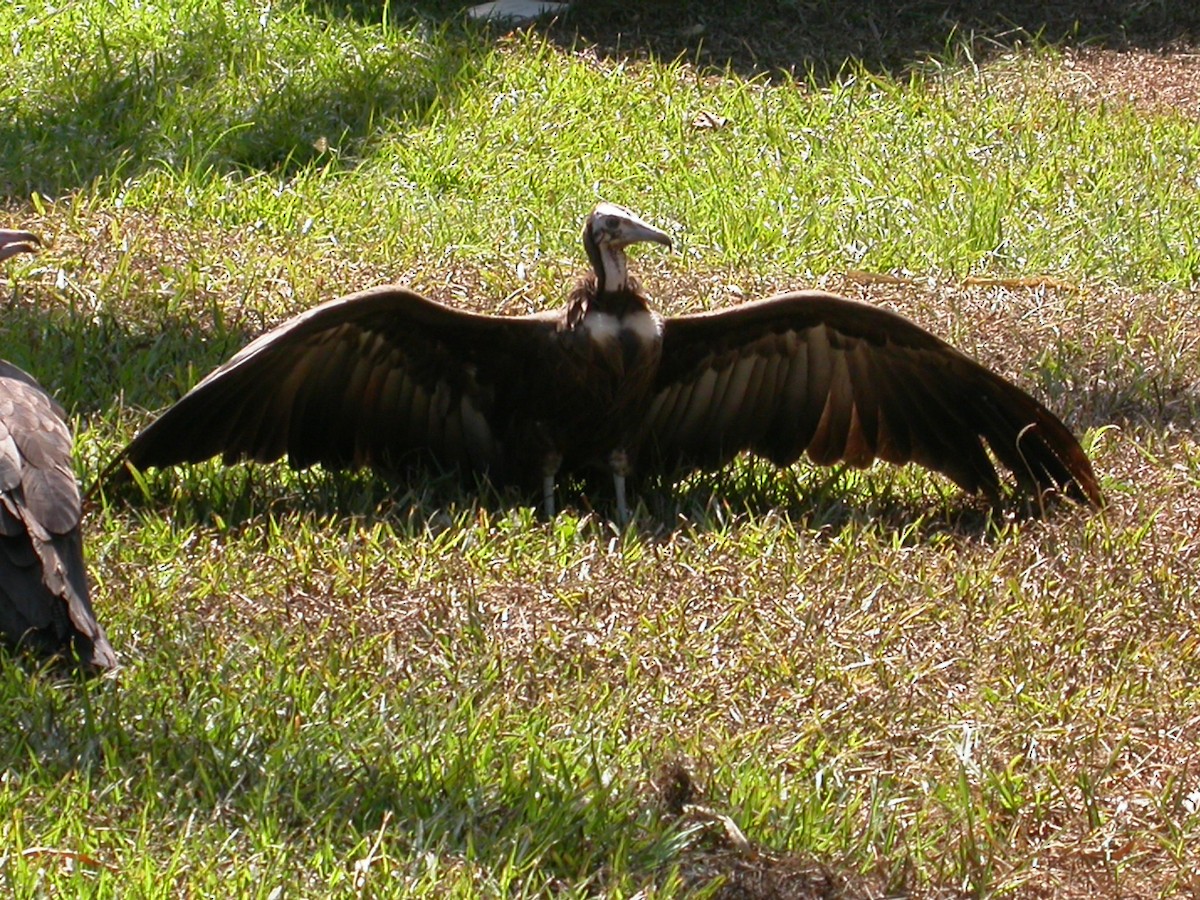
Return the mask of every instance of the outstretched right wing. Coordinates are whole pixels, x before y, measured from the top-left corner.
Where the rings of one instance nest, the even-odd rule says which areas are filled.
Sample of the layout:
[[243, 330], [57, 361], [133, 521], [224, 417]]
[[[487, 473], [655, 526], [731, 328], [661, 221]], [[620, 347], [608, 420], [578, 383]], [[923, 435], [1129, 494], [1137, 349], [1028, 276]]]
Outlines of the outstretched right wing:
[[503, 440], [514, 413], [528, 405], [522, 387], [553, 344], [554, 316], [497, 317], [458, 311], [399, 287], [381, 287], [328, 301], [259, 337], [210, 374], [146, 428], [123, 451], [107, 473], [124, 460], [138, 468], [195, 462], [219, 455], [228, 463], [243, 459], [270, 461], [287, 456], [292, 467], [301, 468], [318, 463], [330, 468], [372, 467], [393, 468], [419, 456], [481, 471], [501, 471], [506, 463]]

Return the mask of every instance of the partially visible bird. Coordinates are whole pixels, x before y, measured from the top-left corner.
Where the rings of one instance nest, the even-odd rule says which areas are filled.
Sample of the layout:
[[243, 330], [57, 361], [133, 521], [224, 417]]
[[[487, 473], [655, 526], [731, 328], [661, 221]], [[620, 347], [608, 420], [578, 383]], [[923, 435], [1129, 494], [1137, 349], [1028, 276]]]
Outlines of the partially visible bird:
[[22, 252], [34, 252], [36, 247], [40, 243], [40, 239], [33, 233], [14, 230], [0, 229], [0, 262]]
[[1059, 419], [1031, 396], [901, 316], [877, 307], [818, 291], [791, 292], [724, 310], [664, 319], [651, 309], [649, 298], [628, 270], [626, 247], [639, 241], [671, 246], [670, 237], [623, 207], [601, 202], [586, 219], [582, 239], [593, 270], [577, 282], [562, 310], [504, 318], [458, 311], [399, 287], [381, 287], [326, 302], [261, 336], [209, 375], [138, 435], [108, 468], [164, 466], [221, 455], [226, 462], [288, 458], [292, 466], [396, 468], [420, 456], [484, 473], [497, 482], [541, 483], [546, 514], [553, 515], [556, 476], [600, 466], [613, 474], [620, 520], [628, 518], [624, 479], [632, 471], [666, 472], [719, 467], [746, 449], [784, 466], [806, 452], [815, 464], [917, 463], [949, 477], [966, 490], [999, 498], [1000, 481], [983, 443], [1016, 477], [1017, 487], [1037, 496], [1058, 492], [1100, 506], [1101, 492], [1084, 450]]
[[[72, 469], [72, 439], [62, 409], [32, 377], [9, 362], [0, 360], [0, 634], [10, 647], [77, 664], [91, 673], [116, 667], [116, 657], [91, 608], [82, 544], [80, 491]], [[0, 260], [33, 250], [39, 239], [27, 232], [0, 230]]]

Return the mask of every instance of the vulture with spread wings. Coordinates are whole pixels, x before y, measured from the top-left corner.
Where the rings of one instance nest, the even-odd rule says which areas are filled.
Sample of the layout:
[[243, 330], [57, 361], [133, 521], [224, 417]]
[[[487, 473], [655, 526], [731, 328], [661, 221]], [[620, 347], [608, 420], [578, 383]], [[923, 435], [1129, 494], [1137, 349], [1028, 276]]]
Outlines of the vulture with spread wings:
[[[116, 667], [115, 655], [91, 608], [81, 535], [82, 498], [72, 468], [72, 439], [61, 408], [31, 376], [10, 363], [0, 360], [0, 634], [8, 645], [42, 656], [78, 662], [88, 673]], [[0, 260], [33, 250], [39, 239], [28, 232], [0, 230]]]
[[1017, 488], [1035, 495], [1064, 494], [1098, 507], [1102, 495], [1090, 463], [1071, 431], [1040, 402], [905, 318], [881, 308], [818, 291], [791, 292], [721, 311], [662, 318], [627, 268], [626, 247], [637, 242], [671, 243], [667, 235], [620, 206], [601, 202], [586, 220], [582, 238], [593, 269], [579, 281], [563, 309], [511, 318], [458, 311], [399, 287], [380, 287], [326, 302], [259, 337], [204, 379], [135, 438], [109, 468], [162, 466], [222, 456], [226, 462], [288, 458], [292, 466], [396, 468], [423, 457], [487, 474], [494, 481], [541, 485], [547, 514], [553, 515], [555, 476], [601, 466], [613, 474], [620, 520], [626, 520], [625, 478], [629, 473], [719, 467], [745, 449], [787, 466], [805, 452], [815, 464], [916, 463], [946, 475], [967, 491], [1000, 497], [1001, 483], [989, 452], [1013, 474]]

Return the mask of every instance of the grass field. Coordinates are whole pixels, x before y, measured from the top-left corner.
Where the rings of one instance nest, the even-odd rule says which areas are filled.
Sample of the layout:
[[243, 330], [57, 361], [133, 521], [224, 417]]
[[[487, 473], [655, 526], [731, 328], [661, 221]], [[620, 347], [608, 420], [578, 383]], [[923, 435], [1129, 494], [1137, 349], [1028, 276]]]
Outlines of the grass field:
[[[837, 26], [837, 3], [773, 3], [758, 32], [751, 8], [731, 3], [727, 20], [695, 2], [668, 16], [659, 5], [632, 15], [637, 28], [618, 40], [620, 7], [586, 8], [579, 19], [518, 33], [467, 27], [448, 5], [40, 0], [0, 7], [0, 224], [38, 231], [48, 245], [36, 256], [4, 263], [2, 356], [32, 371], [69, 409], [86, 484], [137, 428], [264, 328], [325, 298], [394, 280], [461, 307], [518, 314], [560, 303], [583, 261], [581, 219], [599, 197], [625, 204], [671, 232], [677, 251], [638, 252], [634, 265], [666, 313], [728, 305], [780, 289], [819, 285], [902, 311], [1040, 396], [1083, 438], [1110, 505], [1102, 514], [1063, 504], [1042, 519], [990, 510], [923, 471], [795, 468], [781, 473], [746, 459], [720, 474], [646, 490], [635, 525], [618, 531], [610, 522], [611, 498], [575, 490], [553, 522], [540, 521], [529, 498], [465, 489], [452, 476], [389, 483], [370, 475], [208, 464], [149, 475], [143, 487], [96, 502], [85, 522], [95, 605], [124, 666], [115, 676], [84, 685], [0, 665], [0, 884], [12, 897], [1187, 896], [1200, 889], [1200, 73], [1192, 55], [1157, 56], [1145, 48], [1185, 47], [1165, 4], [1131, 4], [1133, 21], [1046, 29], [1041, 42], [910, 16], [891, 19], [869, 2], [837, 32], [862, 62], [836, 58], [802, 23]], [[1053, 41], [1125, 35], [1126, 54]]]

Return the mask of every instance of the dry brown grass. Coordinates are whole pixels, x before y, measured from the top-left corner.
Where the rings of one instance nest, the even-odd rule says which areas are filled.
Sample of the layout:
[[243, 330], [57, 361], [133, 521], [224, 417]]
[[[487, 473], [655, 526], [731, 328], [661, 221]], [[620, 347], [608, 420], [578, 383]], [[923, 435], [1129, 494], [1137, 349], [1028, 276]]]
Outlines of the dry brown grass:
[[1200, 115], [1200, 52], [1193, 48], [1161, 52], [1131, 50], [1126, 52], [1085, 48], [1065, 55], [1062, 74], [1063, 87], [1089, 102], [1128, 103], [1147, 113], [1156, 114], [1172, 111], [1194, 118]]
[[[411, 732], [389, 733], [388, 703], [444, 715], [473, 702], [509, 736], [535, 721], [545, 744], [595, 737], [616, 790], [634, 795], [638, 829], [681, 828], [672, 864], [684, 885], [733, 899], [884, 896], [1159, 897], [1200, 891], [1200, 538], [1200, 297], [1183, 288], [1143, 291], [1041, 271], [974, 283], [926, 273], [843, 273], [824, 275], [817, 285], [901, 311], [1040, 396], [1086, 439], [1110, 503], [1101, 514], [1062, 505], [1043, 518], [997, 514], [923, 473], [788, 471], [741, 463], [724, 476], [644, 491], [648, 512], [630, 533], [618, 534], [581, 491], [556, 523], [540, 523], [508, 499], [419, 484], [389, 487], [327, 474], [162, 475], [148, 501], [97, 509], [88, 524], [100, 608], [113, 611], [128, 671], [101, 712], [122, 720], [92, 780], [119, 811], [94, 814], [100, 840], [150, 816], [129, 797], [168, 749], [145, 738], [193, 702], [212, 731], [245, 717], [249, 745], [320, 725], [320, 711], [348, 697], [326, 743], [283, 745], [288, 765], [312, 778], [350, 757], [356, 777], [368, 782], [419, 739]], [[396, 280], [465, 308], [520, 313], [556, 300], [574, 259], [468, 264], [453, 253], [388, 259], [369, 248], [110, 206], [79, 200], [21, 220], [52, 239], [37, 261], [22, 261], [10, 322], [26, 307], [70, 307], [103, 371], [76, 400], [85, 470], [93, 472], [140, 420], [261, 329], [334, 294]], [[1190, 55], [1086, 50], [1055, 57], [998, 58], [981, 76], [1030, 94], [1063, 84], [1083, 107], [1131, 103], [1137, 115], [1196, 115], [1196, 64]], [[484, 779], [446, 843], [417, 846], [424, 822], [402, 789], [330, 803], [331, 816], [377, 835], [396, 868], [427, 857], [482, 884], [505, 859], [471, 844], [518, 802]], [[668, 313], [717, 306], [805, 285], [785, 271], [719, 268], [691, 258], [642, 256], [637, 264]], [[218, 798], [198, 816], [231, 825], [218, 846], [257, 861], [243, 836], [308, 787], [285, 765], [286, 786], [256, 821], [229, 763], [257, 763], [251, 751], [219, 758], [209, 783], [172, 772], [164, 785]], [[285, 680], [295, 672], [319, 684], [313, 711], [283, 715], [303, 692]], [[297, 801], [292, 829], [261, 843], [301, 843], [316, 814]], [[169, 344], [143, 371], [124, 371], [122, 353]], [[187, 834], [161, 823], [164, 860], [191, 836]], [[670, 872], [640, 872], [648, 897]], [[343, 728], [364, 757], [338, 755]], [[607, 871], [578, 881], [603, 892]], [[387, 723], [374, 732], [354, 716]], [[532, 865], [557, 865], [548, 851]]]
[[[1195, 833], [1200, 721], [1196, 713], [1200, 484], [1197, 440], [1200, 307], [1190, 291], [1137, 294], [1108, 285], [1009, 282], [965, 285], [853, 274], [824, 278], [821, 286], [888, 306], [915, 319], [1046, 398], [1076, 430], [1096, 429], [1091, 450], [1110, 503], [1101, 515], [1064, 507], [1045, 519], [988, 523], [981, 508], [937, 487], [931, 480], [835, 479], [831, 496], [811, 504], [794, 500], [828, 478], [819, 472], [777, 480], [763, 472], [747, 513], [696, 493], [712, 517], [697, 526], [695, 509], [621, 541], [599, 519], [583, 520], [582, 537], [532, 554], [510, 534], [479, 555], [392, 541], [353, 521], [334, 543], [369, 560], [348, 597], [342, 569], [316, 564], [298, 576], [292, 550], [213, 560], [211, 547], [197, 547], [198, 560], [253, 574], [237, 593], [212, 594], [188, 578], [176, 588], [200, 600], [188, 614], [192, 627], [252, 637], [313, 629], [312, 653], [333, 636], [389, 639], [381, 677], [459, 691], [462, 661], [485, 646], [498, 671], [493, 688], [517, 707], [548, 711], [550, 728], [573, 728], [580, 696], [618, 698], [623, 728], [665, 748], [686, 747], [699, 764], [719, 771], [733, 748], [776, 762], [780, 784], [813, 778], [812, 745], [839, 748], [820, 764], [821, 777], [842, 784], [851, 833], [879, 827], [869, 798], [884, 798], [888, 818], [927, 835], [946, 852], [990, 858], [989, 889], [1019, 896], [1153, 896], [1194, 887], [1193, 854], [1181, 836]], [[118, 270], [132, 295], [157, 291], [188, 303], [171, 311], [203, 329], [220, 312], [251, 332], [307, 305], [334, 285], [365, 285], [404, 274], [356, 262], [352, 252], [316, 247], [302, 264], [249, 235], [199, 231], [137, 214], [107, 213], [54, 241], [33, 281], [68, 270], [85, 297]], [[719, 897], [883, 896], [902, 873], [858, 873], [839, 855], [823, 860], [733, 843], [715, 820], [699, 827], [681, 859], [681, 874], [695, 885], [723, 876]], [[644, 261], [650, 289], [714, 306], [798, 285], [763, 273], [694, 272], [673, 278], [669, 261]], [[490, 275], [458, 267], [423, 277], [419, 286], [440, 298], [481, 308], [513, 308], [514, 296], [488, 296]], [[736, 776], [726, 773], [704, 807], [757, 819], [738, 799]], [[205, 292], [179, 291], [178, 279], [219, 243], [224, 264], [204, 271]], [[483, 505], [466, 526], [486, 546], [508, 513]], [[922, 894], [955, 892], [923, 846]], [[957, 784], [986, 821], [972, 826], [942, 790]], [[109, 565], [104, 575], [109, 593], [139, 574]], [[434, 530], [452, 533], [464, 523], [434, 518]], [[135, 660], [144, 648], [130, 635], [124, 651]]]

